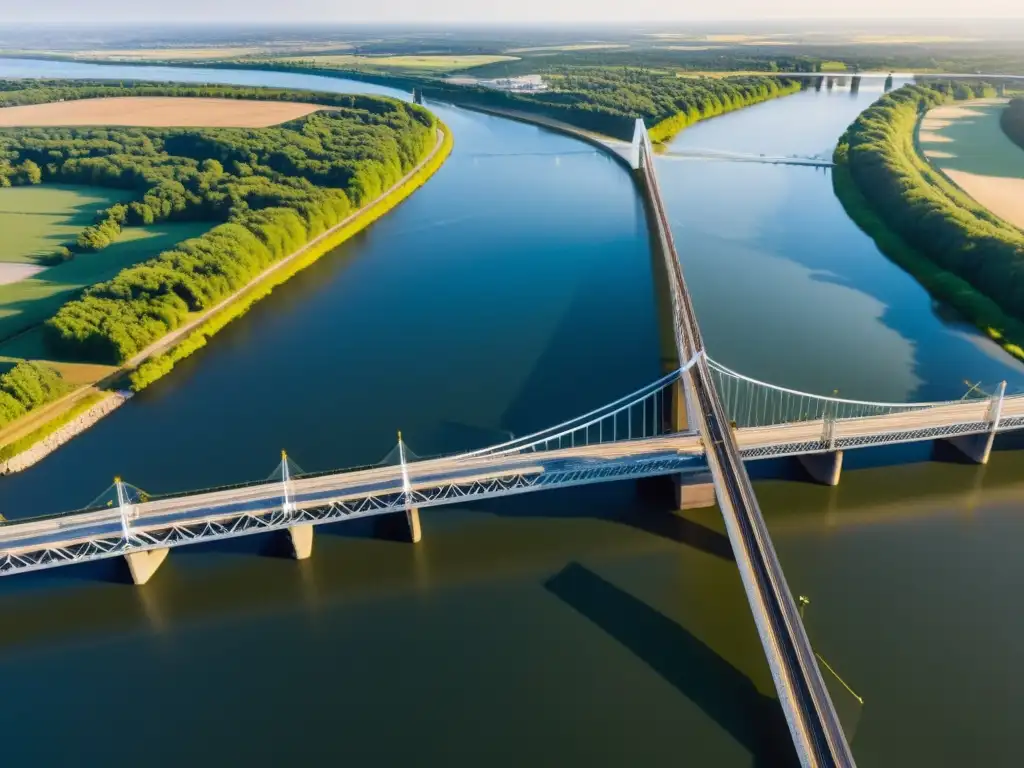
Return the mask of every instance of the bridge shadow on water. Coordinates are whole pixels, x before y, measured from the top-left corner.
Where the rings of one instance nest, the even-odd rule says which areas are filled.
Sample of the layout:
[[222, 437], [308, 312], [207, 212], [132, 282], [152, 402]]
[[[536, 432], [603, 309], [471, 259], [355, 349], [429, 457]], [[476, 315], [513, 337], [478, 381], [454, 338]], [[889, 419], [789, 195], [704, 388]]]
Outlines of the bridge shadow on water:
[[[675, 491], [672, 476], [631, 480], [624, 480], [594, 485], [549, 490], [543, 493], [488, 500], [473, 505], [473, 510], [500, 517], [523, 518], [584, 518], [607, 521], [623, 525], [694, 548], [711, 555], [730, 561], [734, 559], [728, 536], [694, 520], [672, 512]], [[340, 535], [359, 535], [339, 528]]]
[[786, 722], [777, 700], [759, 693], [751, 680], [684, 628], [654, 609], [577, 563], [572, 563], [545, 583], [545, 589], [585, 617], [628, 649], [705, 713], [752, 754], [755, 766], [775, 768], [798, 765]]

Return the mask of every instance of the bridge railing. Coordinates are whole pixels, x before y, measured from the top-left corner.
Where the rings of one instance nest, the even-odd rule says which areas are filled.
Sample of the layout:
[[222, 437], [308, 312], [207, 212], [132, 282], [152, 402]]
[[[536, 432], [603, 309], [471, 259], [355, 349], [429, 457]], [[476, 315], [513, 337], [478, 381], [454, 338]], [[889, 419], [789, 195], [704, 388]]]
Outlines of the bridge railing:
[[670, 433], [669, 415], [675, 388], [682, 371], [676, 370], [656, 381], [620, 399], [582, 415], [541, 431], [486, 448], [458, 455], [456, 459], [551, 451], [599, 444], [654, 437]]
[[729, 419], [739, 427], [762, 427], [810, 421], [854, 419], [917, 411], [958, 404], [964, 400], [903, 403], [861, 401], [811, 394], [774, 385], [743, 375], [709, 359], [709, 366], [718, 392]]

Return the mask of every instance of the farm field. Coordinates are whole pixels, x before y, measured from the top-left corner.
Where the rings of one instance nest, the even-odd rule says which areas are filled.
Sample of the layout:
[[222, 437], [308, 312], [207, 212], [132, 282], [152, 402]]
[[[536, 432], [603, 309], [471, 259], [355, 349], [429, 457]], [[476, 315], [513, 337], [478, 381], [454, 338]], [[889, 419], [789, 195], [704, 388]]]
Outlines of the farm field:
[[[0, 285], [0, 340], [9, 339], [13, 336], [41, 323], [54, 314], [61, 305], [73, 295], [88, 285], [110, 279], [125, 267], [151, 257], [183, 240], [200, 235], [210, 227], [208, 222], [189, 222], [185, 223], [164, 223], [141, 227], [126, 227], [117, 241], [100, 251], [92, 253], [79, 253], [71, 261], [46, 269], [31, 277], [15, 283]], [[40, 358], [45, 354], [38, 340], [25, 340], [29, 347], [13, 350], [7, 345], [0, 345], [0, 356]]]
[[5, 276], [15, 271], [8, 267], [10, 263], [33, 266], [39, 257], [53, 252], [57, 246], [76, 237], [83, 229], [91, 224], [97, 212], [131, 196], [127, 191], [93, 187], [65, 185], [0, 188], [0, 232], [4, 233], [0, 241], [0, 284], [10, 282]]
[[47, 103], [0, 108], [0, 127], [83, 126], [194, 127], [227, 127], [248, 128], [269, 127], [302, 117], [324, 108], [317, 105], [295, 102], [183, 97], [112, 97]]
[[304, 62], [312, 62], [318, 66], [377, 69], [392, 71], [399, 70], [413, 70], [423, 72], [444, 72], [468, 69], [489, 64], [518, 60], [518, 57], [499, 55], [439, 55], [379, 56], [337, 55], [286, 56], [277, 60], [295, 63]]
[[1005, 135], [1000, 126], [1000, 115], [1006, 104], [1004, 99], [982, 99], [937, 107], [930, 110], [921, 122], [918, 133], [918, 142], [928, 160], [981, 205], [1017, 227], [1024, 228], [1024, 152]]

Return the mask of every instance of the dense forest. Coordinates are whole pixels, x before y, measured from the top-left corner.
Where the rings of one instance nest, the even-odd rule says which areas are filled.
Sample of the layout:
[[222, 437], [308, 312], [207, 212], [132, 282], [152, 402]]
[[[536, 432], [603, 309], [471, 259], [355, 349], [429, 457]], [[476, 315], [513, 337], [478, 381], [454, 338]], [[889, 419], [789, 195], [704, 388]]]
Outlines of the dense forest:
[[647, 123], [654, 141], [663, 141], [695, 121], [800, 89], [799, 84], [776, 77], [745, 76], [726, 78], [695, 77], [689, 78], [643, 69], [592, 68], [562, 70], [545, 77], [552, 90], [542, 92], [513, 94], [516, 103], [529, 106], [548, 115], [585, 127], [608, 118], [623, 120], [626, 129], [617, 131], [623, 137], [631, 135], [633, 121], [639, 117]]
[[217, 65], [228, 68], [253, 68], [322, 74], [327, 70], [338, 75], [400, 88], [421, 90], [426, 96], [458, 104], [533, 113], [584, 129], [627, 140], [632, 138], [636, 118], [644, 118], [654, 141], [664, 141], [693, 122], [799, 90], [801, 86], [797, 80], [778, 76], [742, 75], [726, 77], [679, 77], [674, 73], [639, 67], [546, 68], [544, 77], [551, 90], [534, 92], [500, 90], [482, 86], [455, 84], [436, 78], [386, 74], [314, 65], [310, 62], [297, 61], [254, 64], [237, 62]]
[[107, 208], [75, 241], [58, 250], [53, 259], [72, 258], [76, 251], [100, 250], [117, 238], [122, 227], [164, 221], [202, 220], [217, 224], [209, 232], [121, 272], [111, 280], [89, 287], [80, 298], [67, 303], [45, 324], [46, 342], [57, 356], [118, 364], [183, 323], [189, 313], [206, 309], [233, 293], [274, 262], [295, 251], [392, 186], [423, 159], [436, 143], [436, 119], [421, 107], [385, 98], [235, 87], [0, 81], [0, 104], [30, 104], [66, 99], [120, 96], [192, 96], [303, 101], [331, 107], [283, 125], [264, 129], [26, 128], [0, 130], [0, 184], [73, 183], [112, 187], [128, 191], [132, 201]]
[[587, 68], [562, 70], [545, 76], [551, 90], [535, 92], [509, 92], [480, 87], [472, 88], [453, 86], [424, 88], [425, 93], [487, 106], [535, 113], [585, 129], [626, 140], [631, 139], [636, 117], [645, 119], [653, 141], [665, 141], [680, 130], [698, 120], [799, 90], [798, 82], [773, 76], [743, 76], [724, 78], [700, 77], [679, 77], [673, 74], [642, 69]]
[[1001, 116], [1001, 125], [1004, 132], [1007, 136], [1024, 150], [1024, 98], [1017, 98], [1012, 100]]
[[932, 107], [953, 98], [970, 98], [991, 92], [986, 84], [940, 84], [933, 86], [908, 85], [884, 96], [858, 117], [843, 135], [836, 150], [837, 174], [848, 172], [855, 185], [885, 224], [917, 251], [944, 271], [929, 278], [929, 288], [969, 316], [973, 321], [1002, 335], [1006, 317], [1024, 319], [1024, 233], [983, 208], [919, 155], [915, 147], [915, 128], [920, 115]]

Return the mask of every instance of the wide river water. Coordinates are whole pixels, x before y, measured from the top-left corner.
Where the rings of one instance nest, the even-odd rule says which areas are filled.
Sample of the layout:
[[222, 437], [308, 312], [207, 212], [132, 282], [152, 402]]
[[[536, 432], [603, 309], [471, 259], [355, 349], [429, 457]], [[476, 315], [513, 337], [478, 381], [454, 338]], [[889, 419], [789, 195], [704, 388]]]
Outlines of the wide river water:
[[[177, 549], [146, 588], [127, 587], [116, 563], [4, 579], [0, 587], [3, 749], [10, 765], [89, 763], [309, 763], [492, 765], [646, 765], [673, 760], [713, 766], [778, 766], [790, 750], [773, 687], [717, 510], [673, 518], [665, 494], [616, 484], [424, 512], [424, 541], [417, 547], [375, 539], [358, 523], [318, 529], [313, 558], [299, 563], [261, 553], [267, 543], [254, 540]], [[396, 428], [418, 454], [480, 446], [555, 423], [635, 389], [660, 375], [650, 255], [642, 206], [622, 167], [586, 145], [535, 127], [429, 102], [455, 134], [455, 152], [435, 178], [389, 215], [284, 285], [158, 384], [29, 471], [0, 480], [0, 512], [13, 518], [85, 505], [118, 474], [152, 493], [265, 477], [283, 447], [307, 471], [378, 461], [393, 447]], [[930, 445], [850, 454], [840, 487], [805, 484], [786, 464], [755, 465], [757, 491], [791, 588], [812, 598], [805, 619], [818, 652], [866, 702], [861, 706], [830, 677], [834, 697], [861, 766], [1017, 765], [1013, 736], [1024, 702], [1012, 681], [1024, 658], [1024, 614], [1014, 601], [1024, 584], [1023, 454], [1007, 439], [984, 468], [933, 455]], [[834, 197], [827, 169], [663, 156], [657, 161], [672, 222], [711, 355], [731, 368], [790, 387], [881, 400], [956, 398], [972, 383], [1024, 386], [1024, 368], [934, 303], [851, 223]], [[811, 90], [697, 125], [680, 136], [669, 151], [711, 149], [758, 155], [827, 155], [845, 126], [879, 93]], [[279, 73], [0, 60], [0, 75], [208, 81], [408, 95], [356, 82]]]

